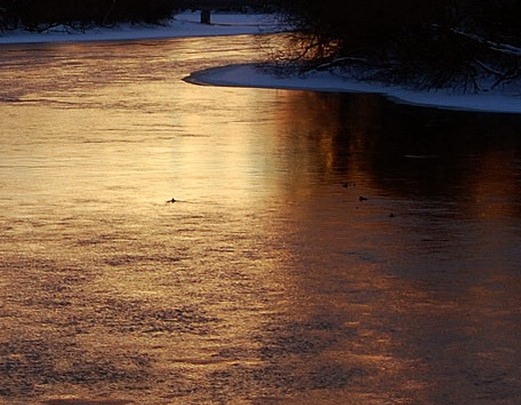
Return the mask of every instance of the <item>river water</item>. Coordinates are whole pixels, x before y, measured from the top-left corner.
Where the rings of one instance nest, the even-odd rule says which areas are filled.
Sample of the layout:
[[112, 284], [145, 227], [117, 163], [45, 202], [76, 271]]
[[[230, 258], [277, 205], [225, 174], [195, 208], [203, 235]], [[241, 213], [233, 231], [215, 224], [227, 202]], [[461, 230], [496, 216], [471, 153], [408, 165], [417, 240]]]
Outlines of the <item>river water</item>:
[[343, 95], [296, 91], [205, 87], [185, 83], [181, 79], [193, 71], [218, 65], [259, 60], [259, 37], [233, 37], [150, 41], [2, 46], [0, 54], [0, 404], [16, 405], [167, 404], [459, 405], [518, 404], [521, 393], [521, 120], [520, 116], [447, 111], [397, 105], [373, 95]]

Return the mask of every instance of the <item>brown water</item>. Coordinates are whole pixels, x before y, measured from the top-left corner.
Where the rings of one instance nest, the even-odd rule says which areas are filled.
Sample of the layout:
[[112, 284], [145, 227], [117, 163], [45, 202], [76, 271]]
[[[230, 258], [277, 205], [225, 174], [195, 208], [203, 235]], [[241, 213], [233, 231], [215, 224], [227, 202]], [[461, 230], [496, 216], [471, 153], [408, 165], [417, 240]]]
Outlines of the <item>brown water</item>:
[[294, 91], [199, 87], [181, 81], [191, 71], [216, 65], [257, 59], [257, 39], [244, 37], [108, 43], [2, 46], [0, 58], [0, 404], [84, 405], [89, 404], [332, 404], [361, 405], [406, 404], [519, 404], [521, 387], [521, 117], [451, 112], [394, 105], [375, 96], [353, 96]]

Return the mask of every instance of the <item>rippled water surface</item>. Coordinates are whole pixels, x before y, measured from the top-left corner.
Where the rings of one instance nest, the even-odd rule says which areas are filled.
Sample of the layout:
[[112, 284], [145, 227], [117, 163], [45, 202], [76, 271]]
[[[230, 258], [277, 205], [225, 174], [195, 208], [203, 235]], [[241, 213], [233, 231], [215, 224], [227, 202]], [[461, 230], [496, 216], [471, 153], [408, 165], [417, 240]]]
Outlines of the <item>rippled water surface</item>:
[[261, 59], [254, 36], [152, 41], [2, 46], [0, 59], [0, 404], [88, 405], [93, 404], [274, 404], [416, 405], [519, 404], [521, 384], [521, 117], [451, 112], [394, 105], [375, 96], [322, 94], [296, 91], [200, 87], [180, 80], [195, 69]]

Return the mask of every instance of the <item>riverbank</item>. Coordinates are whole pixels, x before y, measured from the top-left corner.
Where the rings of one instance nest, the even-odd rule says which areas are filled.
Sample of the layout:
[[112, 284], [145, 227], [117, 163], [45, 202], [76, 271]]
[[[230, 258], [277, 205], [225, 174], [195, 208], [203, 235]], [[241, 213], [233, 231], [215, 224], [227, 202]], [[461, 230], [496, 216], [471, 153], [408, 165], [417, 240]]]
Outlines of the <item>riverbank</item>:
[[267, 70], [253, 64], [249, 65], [235, 65], [195, 72], [184, 80], [193, 84], [225, 86], [271, 88], [331, 92], [366, 93], [380, 94], [396, 102], [437, 108], [502, 113], [521, 113], [521, 87], [515, 86], [492, 89], [486, 92], [463, 94], [446, 90], [416, 90], [404, 87], [382, 83], [364, 82], [338, 75], [329, 71], [316, 71], [303, 74], [285, 75], [276, 75]]
[[[382, 83], [364, 82], [326, 71], [310, 72], [304, 75], [299, 74], [280, 76], [258, 68], [254, 65], [232, 65], [205, 71], [195, 72], [184, 80], [192, 83], [210, 85], [304, 90], [330, 92], [355, 92], [380, 94], [396, 102], [439, 108], [488, 112], [521, 114], [521, 84], [505, 86], [477, 93], [463, 94], [446, 90], [419, 90]], [[201, 24], [199, 12], [185, 12], [159, 26], [155, 25], [121, 25], [111, 28], [94, 28], [83, 31], [79, 31], [66, 27], [59, 27], [40, 33], [21, 31], [10, 32], [0, 35], [0, 44], [17, 44], [59, 42], [104, 41], [176, 38], [272, 33], [285, 30], [276, 14], [238, 14], [228, 13], [212, 14], [212, 25]]]
[[187, 37], [220, 36], [271, 33], [280, 31], [283, 27], [275, 14], [233, 13], [217, 13], [212, 15], [212, 24], [200, 24], [200, 12], [184, 12], [174, 16], [171, 20], [165, 21], [161, 25], [141, 24], [122, 24], [112, 27], [94, 27], [83, 30], [78, 30], [65, 26], [58, 26], [43, 32], [32, 32], [24, 30], [11, 31], [0, 33], [0, 45], [11, 44], [67, 42], [106, 41], [153, 39], [182, 38]]

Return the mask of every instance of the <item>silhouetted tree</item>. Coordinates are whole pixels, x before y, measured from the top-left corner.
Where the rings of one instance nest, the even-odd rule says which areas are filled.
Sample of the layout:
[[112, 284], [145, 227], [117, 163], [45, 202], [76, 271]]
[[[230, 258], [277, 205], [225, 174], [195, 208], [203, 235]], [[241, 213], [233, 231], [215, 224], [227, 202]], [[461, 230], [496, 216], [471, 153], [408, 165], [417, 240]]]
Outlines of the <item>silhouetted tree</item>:
[[413, 81], [419, 85], [439, 87], [461, 84], [465, 87], [477, 89], [479, 79], [485, 76], [494, 77], [497, 84], [521, 77], [521, 24], [517, 23], [521, 12], [521, 0], [426, 0], [419, 2], [415, 0], [347, 0], [340, 2], [333, 0], [280, 0], [281, 7], [288, 21], [294, 25], [301, 34], [295, 43], [299, 52], [297, 57], [305, 67], [327, 67], [340, 65], [347, 68], [363, 64], [374, 76], [403, 81]]
[[163, 19], [171, 16], [176, 7], [176, 0], [53, 0], [0, 0], [0, 24], [4, 21], [9, 20], [11, 25], [21, 24], [29, 29], [36, 30], [59, 24], [78, 25], [82, 26], [92, 24], [102, 25], [118, 22], [141, 22], [156, 23]]
[[0, 0], [0, 31], [15, 28], [18, 22], [18, 16], [14, 6], [17, 0]]

